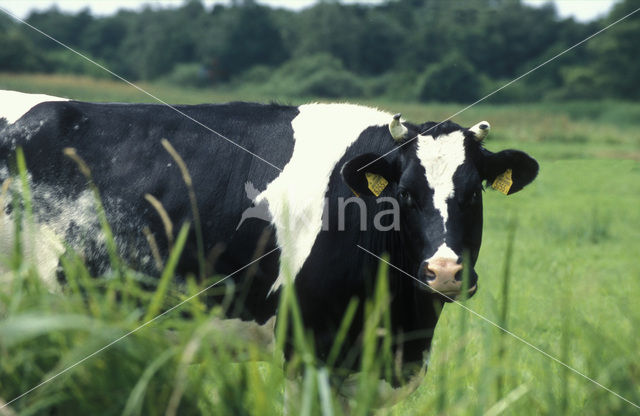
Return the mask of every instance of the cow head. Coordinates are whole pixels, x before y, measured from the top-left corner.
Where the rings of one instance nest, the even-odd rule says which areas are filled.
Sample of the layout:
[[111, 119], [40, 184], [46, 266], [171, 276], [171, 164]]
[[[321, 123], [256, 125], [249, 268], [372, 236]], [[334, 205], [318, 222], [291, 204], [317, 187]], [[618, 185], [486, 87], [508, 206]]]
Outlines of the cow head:
[[534, 179], [538, 171], [538, 163], [525, 153], [517, 150], [506, 150], [494, 153], [484, 148], [482, 142], [489, 132], [489, 123], [481, 122], [470, 128], [464, 128], [449, 121], [439, 124], [431, 122], [418, 126], [400, 122], [400, 118], [397, 114], [389, 125], [390, 140], [395, 140], [394, 151], [384, 155], [372, 153], [362, 154], [345, 163], [342, 169], [342, 176], [347, 185], [361, 196], [375, 196], [368, 185], [366, 173], [382, 176], [388, 183], [384, 195], [395, 197], [400, 208], [400, 230], [403, 254], [405, 271], [413, 274], [420, 288], [442, 295], [446, 301], [456, 298], [462, 290], [463, 256], [468, 255], [469, 274], [468, 295], [473, 295], [477, 289], [477, 275], [474, 269], [480, 248], [482, 233], [482, 194], [486, 185], [493, 185], [507, 195], [517, 192]]

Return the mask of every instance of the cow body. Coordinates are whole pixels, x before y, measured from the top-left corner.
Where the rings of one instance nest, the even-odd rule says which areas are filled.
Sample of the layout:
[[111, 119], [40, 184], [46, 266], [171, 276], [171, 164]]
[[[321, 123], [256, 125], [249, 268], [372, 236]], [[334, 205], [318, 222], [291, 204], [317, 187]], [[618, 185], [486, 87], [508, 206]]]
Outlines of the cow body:
[[[0, 155], [8, 161], [18, 145], [24, 148], [38, 223], [49, 227], [83, 255], [94, 273], [106, 272], [110, 264], [84, 178], [73, 161], [63, 154], [63, 148], [73, 147], [91, 170], [93, 180], [99, 191], [122, 258], [132, 267], [151, 275], [158, 274], [143, 228], [149, 227], [165, 259], [171, 246], [159, 214], [145, 199], [146, 193], [159, 200], [176, 227], [193, 219], [186, 188], [176, 163], [160, 143], [166, 137], [189, 168], [198, 202], [205, 254], [216, 253], [206, 273], [230, 274], [267, 252], [274, 251], [225, 283], [235, 287], [236, 302], [229, 310], [231, 315], [263, 322], [275, 314], [279, 293], [288, 275], [293, 279], [304, 322], [313, 332], [319, 358], [327, 356], [350, 299], [359, 299], [359, 308], [345, 344], [345, 357], [349, 346], [357, 344], [362, 326], [364, 300], [372, 293], [379, 261], [375, 256], [387, 255], [391, 263], [411, 276], [392, 268], [388, 277], [393, 335], [407, 362], [420, 361], [431, 340], [440, 303], [459, 295], [462, 255], [469, 252], [470, 295], [477, 289], [477, 274], [473, 271], [480, 245], [482, 226], [482, 182], [492, 181], [507, 169], [513, 170], [513, 193], [534, 179], [538, 169], [535, 161], [519, 151], [488, 152], [477, 139], [477, 132], [451, 123], [399, 124], [404, 136], [396, 141], [390, 132], [391, 115], [371, 108], [344, 104], [313, 104], [300, 107], [243, 103], [175, 107], [147, 104], [99, 104], [70, 101], [49, 101], [36, 105], [15, 121], [0, 121]], [[192, 231], [176, 272], [181, 276], [201, 274], [196, 237]], [[384, 178], [382, 192], [376, 196], [368, 185], [366, 174]], [[221, 134], [247, 151], [216, 137]], [[191, 118], [209, 127], [215, 135]]]

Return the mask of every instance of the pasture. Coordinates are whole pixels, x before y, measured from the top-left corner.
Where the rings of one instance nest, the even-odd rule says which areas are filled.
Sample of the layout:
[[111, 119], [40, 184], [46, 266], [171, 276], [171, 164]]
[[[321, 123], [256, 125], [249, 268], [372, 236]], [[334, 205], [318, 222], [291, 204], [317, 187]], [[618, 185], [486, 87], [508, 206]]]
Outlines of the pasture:
[[[264, 346], [264, 330], [216, 323], [222, 307], [207, 309], [198, 296], [137, 331], [139, 326], [206, 287], [189, 279], [184, 288], [171, 285], [171, 260], [155, 293], [142, 290], [140, 284], [148, 279], [126, 269], [98, 278], [89, 277], [80, 260], [69, 253], [62, 262], [69, 283], [61, 293], [50, 293], [40, 282], [27, 256], [18, 249], [1, 255], [3, 273], [0, 277], [0, 406], [131, 331], [136, 331], [1, 410], [0, 415], [27, 414], [282, 414], [285, 405], [289, 414], [429, 414], [440, 415], [638, 414], [640, 409], [558, 363], [478, 316], [488, 319], [635, 404], [640, 406], [640, 338], [636, 337], [640, 322], [640, 140], [640, 103], [621, 102], [585, 102], [494, 105], [489, 102], [476, 105], [453, 119], [468, 126], [487, 119], [493, 127], [485, 146], [494, 151], [514, 146], [537, 158], [541, 167], [538, 179], [520, 193], [507, 197], [488, 189], [484, 194], [484, 237], [478, 265], [479, 291], [471, 300], [444, 306], [435, 334], [427, 373], [413, 394], [392, 398], [378, 397], [376, 375], [390, 365], [375, 341], [377, 327], [384, 324], [384, 290], [371, 307], [371, 322], [367, 329], [364, 372], [354, 382], [350, 399], [330, 389], [330, 372], [312, 362], [292, 297], [284, 296], [280, 319], [287, 319], [297, 333], [296, 357], [286, 371], [294, 383], [285, 380], [278, 337], [274, 345]], [[0, 88], [72, 97], [80, 100], [146, 102], [154, 101], [124, 83], [76, 77], [0, 74]], [[186, 89], [153, 84], [141, 86], [171, 104], [248, 100], [300, 103], [289, 97], [258, 97], [246, 92]], [[463, 108], [456, 105], [367, 102], [416, 122], [445, 119]], [[28, 187], [23, 185], [24, 216], [29, 214]]]

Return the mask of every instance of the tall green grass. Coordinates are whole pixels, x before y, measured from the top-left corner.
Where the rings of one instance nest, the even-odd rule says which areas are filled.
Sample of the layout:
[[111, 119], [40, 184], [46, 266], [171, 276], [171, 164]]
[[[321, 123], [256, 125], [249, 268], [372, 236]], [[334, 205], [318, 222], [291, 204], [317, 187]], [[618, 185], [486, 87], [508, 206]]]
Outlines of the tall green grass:
[[[355, 377], [348, 396], [330, 383], [334, 371], [314, 361], [310, 335], [304, 331], [291, 290], [283, 295], [275, 341], [270, 337], [271, 329], [223, 319], [223, 306], [208, 308], [198, 296], [14, 402], [0, 412], [24, 414], [310, 414], [523, 415], [556, 414], [580, 415], [637, 414], [638, 409], [456, 304], [445, 304], [435, 334], [427, 372], [412, 395], [381, 395], [378, 375], [389, 370], [388, 342], [365, 332], [363, 371]], [[540, 177], [524, 191], [509, 197], [488, 190], [484, 195], [485, 217], [483, 244], [476, 270], [480, 273], [478, 294], [462, 304], [635, 403], [640, 404], [640, 367], [638, 363], [640, 315], [640, 261], [640, 176], [637, 104], [613, 102], [506, 106], [480, 105], [455, 118], [468, 126], [486, 118], [493, 126], [487, 145], [493, 151], [510, 145], [530, 152], [541, 161]], [[155, 292], [142, 290], [139, 281], [145, 278], [123, 266], [121, 275], [90, 276], [80, 257], [69, 250], [61, 261], [67, 281], [60, 293], [51, 293], [41, 280], [24, 247], [17, 245], [11, 253], [1, 253], [3, 272], [0, 281], [0, 400], [7, 402], [82, 359], [206, 287], [190, 278], [181, 288], [171, 282], [170, 263]], [[60, 78], [15, 77], [1, 74], [0, 87], [78, 97], [89, 100], [142, 101], [140, 96], [117, 90], [114, 83]], [[370, 102], [416, 121], [439, 120], [460, 110], [454, 106]], [[257, 97], [229, 97], [210, 91], [172, 91], [153, 85], [154, 92], [169, 102], [206, 102]], [[17, 179], [14, 210], [17, 234], [28, 231], [30, 197], [24, 174]], [[367, 331], [385, 324], [384, 266], [375, 299], [370, 303]], [[295, 332], [294, 358], [285, 366], [282, 356], [284, 320]], [[76, 91], [67, 88], [74, 83], [87, 82]], [[179, 237], [173, 251], [179, 253]]]
[[[59, 413], [64, 414], [283, 414], [330, 414], [490, 414], [636, 414], [637, 409], [455, 304], [446, 304], [437, 327], [427, 374], [415, 393], [395, 404], [393, 395], [381, 396], [379, 378], [391, 364], [388, 339], [377, 343], [377, 329], [389, 324], [385, 309], [389, 297], [385, 284], [386, 269], [382, 266], [378, 289], [368, 308], [362, 368], [348, 396], [330, 383], [332, 370], [314, 361], [310, 335], [304, 331], [293, 293], [285, 289], [278, 319], [293, 326], [296, 354], [286, 367], [282, 359], [284, 325], [273, 343], [266, 328], [257, 328], [236, 321], [222, 322], [222, 307], [207, 308], [199, 296], [133, 333], [8, 406], [19, 414]], [[640, 268], [634, 248], [640, 236], [640, 213], [635, 209], [640, 193], [640, 170], [634, 162], [585, 161], [547, 163], [536, 186], [509, 198], [488, 191], [485, 197], [487, 229], [479, 263], [480, 289], [476, 296], [462, 304], [634, 402], [640, 402], [637, 328], [640, 323], [640, 311], [635, 301], [640, 293]], [[60, 293], [51, 293], [41, 282], [34, 267], [19, 255], [7, 264], [11, 278], [0, 291], [0, 400], [9, 401], [140, 326], [153, 316], [203, 289], [192, 280], [183, 288], [176, 287], [165, 274], [154, 293], [140, 289], [137, 274], [125, 268], [121, 277], [89, 275], [80, 258], [69, 252], [62, 260], [67, 283]], [[598, 212], [608, 212], [606, 221], [595, 215], [582, 188], [556, 179], [572, 172], [594, 195], [604, 192], [615, 201], [599, 203]], [[177, 236], [174, 252], [179, 254], [185, 231]], [[20, 198], [29, 196], [21, 185]], [[29, 207], [28, 199], [16, 207]]]
[[[542, 163], [540, 177], [527, 189], [509, 198], [489, 191], [485, 195], [485, 235], [477, 268], [479, 276], [479, 293], [466, 303], [468, 307], [636, 404], [640, 404], [640, 386], [637, 360], [640, 342], [634, 331], [640, 323], [640, 308], [636, 301], [640, 291], [640, 265], [637, 260], [640, 235], [640, 168], [636, 162], [605, 160], [573, 160]], [[436, 330], [429, 370], [418, 391], [405, 403], [399, 405], [400, 413], [424, 411], [433, 414], [494, 414], [504, 408], [502, 413], [519, 415], [550, 414], [600, 415], [605, 414], [637, 414], [638, 409], [456, 305], [446, 305]], [[518, 226], [510, 249], [513, 217], [518, 217]], [[504, 289], [508, 278], [508, 292]]]
[[[32, 220], [33, 212], [24, 157], [18, 148], [18, 178], [20, 185], [12, 194], [16, 250], [5, 265], [7, 270], [2, 280], [8, 283], [0, 292], [0, 397], [3, 414], [164, 414], [332, 414], [354, 413], [363, 415], [384, 404], [378, 396], [379, 379], [384, 367], [388, 373], [391, 358], [386, 269], [381, 269], [376, 297], [365, 305], [369, 317], [363, 332], [364, 342], [362, 370], [352, 386], [353, 397], [345, 397], [331, 381], [333, 369], [315, 361], [311, 336], [304, 328], [299, 308], [291, 286], [285, 285], [279, 309], [277, 332], [270, 326], [261, 327], [236, 320], [224, 320], [224, 306], [206, 308], [204, 298], [196, 296], [207, 288], [191, 276], [186, 287], [178, 286], [173, 279], [176, 264], [186, 240], [189, 224], [183, 224], [154, 291], [142, 290], [138, 273], [128, 269], [117, 256], [114, 239], [104, 215], [99, 194], [92, 181], [90, 170], [72, 149], [65, 150], [86, 176], [93, 192], [102, 230], [110, 253], [113, 271], [104, 276], [90, 276], [80, 257], [69, 249], [61, 259], [65, 282], [60, 293], [53, 293], [43, 284], [31, 257], [23, 255], [28, 246], [20, 244], [37, 225]], [[293, 333], [293, 358], [285, 365], [283, 355], [288, 325]], [[379, 328], [386, 328], [383, 344], [378, 343]], [[184, 308], [174, 310], [174, 305], [182, 303]], [[347, 319], [343, 325], [346, 330], [351, 320]]]

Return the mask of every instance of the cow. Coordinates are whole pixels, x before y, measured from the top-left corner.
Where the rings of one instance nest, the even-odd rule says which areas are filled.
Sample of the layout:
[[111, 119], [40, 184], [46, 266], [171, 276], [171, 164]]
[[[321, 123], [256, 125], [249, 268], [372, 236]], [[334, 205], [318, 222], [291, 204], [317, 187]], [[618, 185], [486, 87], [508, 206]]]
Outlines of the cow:
[[[534, 180], [539, 169], [536, 160], [520, 150], [489, 151], [482, 142], [490, 127], [488, 121], [466, 128], [450, 121], [415, 124], [378, 109], [351, 104], [308, 104], [299, 106], [237, 102], [232, 103], [171, 106], [156, 104], [92, 103], [7, 92], [0, 94], [1, 105], [11, 108], [7, 116], [0, 115], [0, 175], [3, 180], [14, 174], [10, 168], [17, 148], [22, 147], [26, 159], [36, 222], [50, 241], [57, 236], [52, 253], [60, 256], [63, 246], [80, 252], [93, 274], [107, 273], [112, 267], [87, 184], [87, 178], [64, 150], [72, 148], [90, 169], [92, 182], [98, 190], [122, 260], [130, 267], [150, 275], [160, 274], [144, 229], [154, 237], [160, 258], [167, 258], [172, 242], [158, 205], [175, 227], [192, 220], [198, 211], [201, 240], [192, 226], [176, 271], [177, 279], [187, 276], [234, 275], [223, 284], [236, 295], [227, 315], [263, 323], [275, 315], [284, 285], [292, 283], [304, 324], [312, 333], [317, 359], [326, 360], [349, 303], [356, 298], [357, 308], [338, 361], [348, 369], [358, 368], [357, 360], [347, 360], [349, 349], [360, 344], [365, 302], [372, 294], [381, 256], [391, 264], [387, 278], [393, 347], [408, 365], [421, 362], [429, 347], [442, 303], [475, 294], [479, 285], [475, 266], [481, 244], [484, 188], [489, 184], [510, 196]], [[198, 210], [192, 209], [181, 168], [160, 142], [165, 137], [189, 170]], [[41, 273], [55, 273], [55, 261], [48, 260]], [[202, 258], [216, 259], [203, 266]]]

